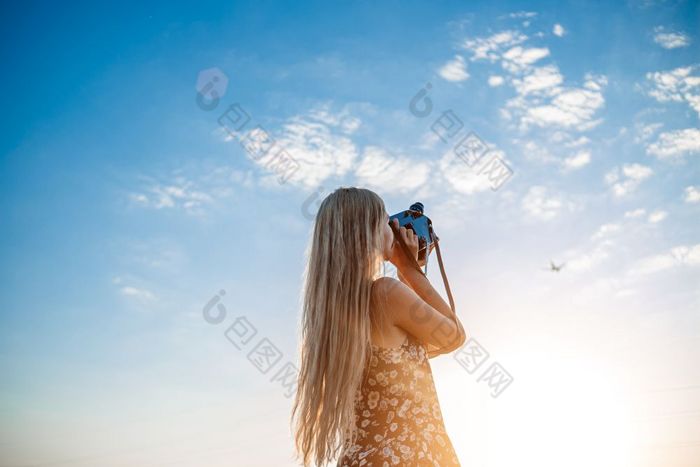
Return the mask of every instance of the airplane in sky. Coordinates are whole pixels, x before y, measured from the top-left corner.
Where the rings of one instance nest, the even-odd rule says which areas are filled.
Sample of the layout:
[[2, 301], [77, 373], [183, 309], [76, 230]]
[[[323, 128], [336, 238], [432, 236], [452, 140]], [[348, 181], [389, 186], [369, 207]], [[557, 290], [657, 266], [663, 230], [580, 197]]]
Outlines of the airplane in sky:
[[550, 270], [553, 272], [558, 272], [562, 269], [565, 264], [566, 263], [562, 263], [559, 265], [558, 266], [554, 264], [554, 262], [550, 260], [550, 266], [549, 270]]

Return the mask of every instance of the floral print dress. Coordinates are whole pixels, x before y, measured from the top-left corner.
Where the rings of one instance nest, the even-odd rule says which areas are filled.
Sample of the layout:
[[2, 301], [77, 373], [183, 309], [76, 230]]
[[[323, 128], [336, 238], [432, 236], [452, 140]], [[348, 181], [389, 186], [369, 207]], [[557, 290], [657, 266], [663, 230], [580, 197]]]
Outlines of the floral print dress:
[[452, 444], [446, 433], [425, 346], [409, 334], [405, 343], [399, 348], [386, 348], [372, 345], [369, 366], [355, 402], [355, 423], [358, 429], [358, 440], [341, 455], [336, 467], [364, 466], [368, 467], [417, 466], [443, 467], [460, 465]]

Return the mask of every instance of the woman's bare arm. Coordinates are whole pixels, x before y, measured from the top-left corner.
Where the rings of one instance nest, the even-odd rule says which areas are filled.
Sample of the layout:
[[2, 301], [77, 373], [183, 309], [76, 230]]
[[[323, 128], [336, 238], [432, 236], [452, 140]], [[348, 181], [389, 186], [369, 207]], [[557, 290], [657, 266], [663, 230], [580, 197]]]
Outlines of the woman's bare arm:
[[[405, 281], [410, 287], [422, 300], [426, 304], [431, 308], [437, 311], [454, 322], [454, 330], [451, 326], [441, 325], [431, 331], [440, 339], [439, 347], [448, 352], [457, 349], [466, 342], [467, 335], [459, 318], [434, 288], [426, 276], [414, 268], [404, 268], [400, 273]], [[421, 311], [417, 310], [413, 312], [415, 319], [420, 321], [423, 314]], [[415, 304], [414, 309], [420, 306]]]
[[394, 324], [421, 340], [427, 346], [429, 358], [455, 350], [466, 341], [466, 333], [457, 316], [432, 286], [427, 278], [420, 269], [415, 267], [418, 256], [419, 243], [416, 234], [404, 226], [398, 226], [398, 219], [393, 219], [391, 226], [396, 238], [392, 246], [390, 261], [397, 267], [398, 281], [389, 277], [380, 278], [380, 284], [392, 302], [390, 307], [394, 320]]

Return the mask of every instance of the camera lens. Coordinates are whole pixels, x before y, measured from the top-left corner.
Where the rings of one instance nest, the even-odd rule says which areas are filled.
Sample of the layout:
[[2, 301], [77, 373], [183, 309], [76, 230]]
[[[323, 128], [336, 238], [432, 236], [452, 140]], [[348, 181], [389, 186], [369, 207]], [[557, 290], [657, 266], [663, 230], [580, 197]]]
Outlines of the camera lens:
[[423, 204], [419, 202], [415, 202], [415, 203], [411, 205], [409, 209], [411, 210], [420, 212], [422, 215], [424, 212], [424, 206]]

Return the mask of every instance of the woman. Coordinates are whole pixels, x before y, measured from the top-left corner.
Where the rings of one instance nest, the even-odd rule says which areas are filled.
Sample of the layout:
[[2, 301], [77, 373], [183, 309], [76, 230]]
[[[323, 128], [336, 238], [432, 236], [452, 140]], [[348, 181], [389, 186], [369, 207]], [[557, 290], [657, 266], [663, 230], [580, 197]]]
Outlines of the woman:
[[[360, 188], [339, 188], [324, 199], [319, 208], [309, 248], [304, 287], [299, 380], [292, 416], [296, 420], [295, 433], [297, 456], [304, 465], [322, 466], [338, 458], [337, 466], [460, 466], [452, 445], [445, 430], [428, 360], [432, 356], [454, 350], [464, 343], [466, 335], [461, 323], [422, 272], [402, 250], [392, 231], [382, 199], [372, 191]], [[398, 231], [416, 260], [419, 242], [412, 231], [402, 227]], [[385, 259], [397, 266], [399, 280], [380, 276]]]

